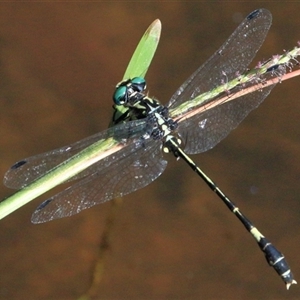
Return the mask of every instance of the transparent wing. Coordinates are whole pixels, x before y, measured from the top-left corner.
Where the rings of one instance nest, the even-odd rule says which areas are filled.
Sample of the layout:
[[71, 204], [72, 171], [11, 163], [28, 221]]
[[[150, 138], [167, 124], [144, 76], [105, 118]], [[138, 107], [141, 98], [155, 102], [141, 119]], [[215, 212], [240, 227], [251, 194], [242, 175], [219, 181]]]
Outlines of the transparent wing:
[[[269, 11], [264, 9], [260, 9], [253, 12], [243, 21], [229, 38], [214, 55], [191, 76], [176, 92], [172, 97], [168, 105], [170, 109], [171, 117], [179, 119], [178, 132], [185, 144], [185, 151], [190, 154], [200, 153], [212, 148], [219, 142], [246, 117], [248, 113], [259, 105], [270, 92], [274, 85], [265, 88], [255, 80], [249, 82], [230, 91], [230, 95], [226, 98], [229, 100], [231, 95], [235, 92], [253, 85], [257, 85], [256, 91], [232, 101], [225, 101], [216, 105], [219, 99], [224, 97], [224, 88], [219, 90], [220, 85], [226, 87], [226, 83], [230, 83], [241, 74], [243, 74], [264, 41], [271, 24], [272, 17]], [[284, 70], [277, 69], [277, 72], [269, 72], [264, 79], [280, 76]], [[202, 101], [198, 101], [197, 105], [189, 105], [196, 102], [197, 96], [206, 94]], [[188, 118], [189, 112], [198, 110], [200, 112]], [[212, 91], [216, 92], [220, 90], [220, 94], [216, 96]], [[262, 76], [259, 80], [263, 80]]]
[[[243, 87], [245, 90], [250, 86], [254, 84], [258, 85], [255, 91], [235, 99], [231, 100], [229, 96], [225, 98], [227, 101], [213, 107], [214, 102], [209, 103], [202, 113], [196, 114], [190, 118], [179, 123], [178, 129], [178, 133], [183, 142], [185, 152], [189, 154], [194, 154], [206, 151], [214, 147], [219, 142], [228, 135], [230, 131], [237, 127], [240, 122], [247, 116], [249, 112], [256, 108], [268, 95], [285, 72], [285, 66], [279, 66], [276, 72], [270, 72], [261, 77], [262, 83], [272, 78], [275, 79], [273, 84], [266, 87], [262, 84], [252, 83], [247, 84]], [[218, 102], [218, 99], [213, 100]]]
[[[8, 188], [20, 189], [42, 176], [55, 167], [94, 143], [102, 139], [117, 135], [121, 137], [128, 137], [128, 134], [142, 135], [144, 133], [146, 126], [146, 121], [135, 121], [113, 127], [69, 145], [34, 156], [24, 159], [14, 164], [6, 173], [4, 177], [4, 183]], [[92, 173], [95, 166], [93, 166], [88, 169], [73, 177], [69, 181], [82, 178]]]
[[136, 139], [110, 159], [111, 163], [109, 165], [103, 164], [99, 165], [94, 169], [94, 173], [58, 194], [42, 203], [32, 215], [32, 223], [40, 223], [50, 221], [54, 219], [70, 216], [78, 213], [83, 210], [112, 199], [123, 196], [136, 190], [144, 187], [149, 184], [154, 180], [163, 172], [166, 167], [167, 163], [162, 157], [161, 148], [161, 141], [153, 141], [152, 139], [144, 140]]
[[168, 107], [172, 109], [187, 101], [191, 100], [201, 94], [209, 91], [220, 85], [225, 81], [230, 81], [237, 77], [237, 73], [242, 74], [252, 60], [265, 39], [266, 36], [271, 25], [272, 17], [270, 12], [265, 9], [260, 9], [251, 13], [238, 27], [228, 39], [214, 55], [209, 59], [187, 79], [171, 98]]

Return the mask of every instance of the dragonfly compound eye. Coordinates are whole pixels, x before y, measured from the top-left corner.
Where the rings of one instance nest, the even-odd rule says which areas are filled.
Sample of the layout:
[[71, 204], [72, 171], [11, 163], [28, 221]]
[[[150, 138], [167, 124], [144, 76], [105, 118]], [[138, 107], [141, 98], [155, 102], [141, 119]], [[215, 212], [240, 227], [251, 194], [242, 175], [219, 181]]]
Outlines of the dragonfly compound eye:
[[143, 92], [146, 88], [146, 82], [144, 78], [140, 77], [136, 77], [131, 80], [131, 85], [134, 91], [141, 92]]
[[116, 105], [122, 105], [126, 103], [128, 98], [128, 94], [127, 87], [123, 85], [122, 85], [118, 87], [117, 87], [113, 95], [113, 100]]

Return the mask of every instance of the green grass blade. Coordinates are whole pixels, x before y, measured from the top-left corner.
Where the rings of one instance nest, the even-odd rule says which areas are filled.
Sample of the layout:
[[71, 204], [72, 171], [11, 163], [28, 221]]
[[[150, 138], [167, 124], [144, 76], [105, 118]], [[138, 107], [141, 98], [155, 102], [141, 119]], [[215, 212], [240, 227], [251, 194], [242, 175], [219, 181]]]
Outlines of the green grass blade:
[[123, 80], [129, 79], [135, 77], [145, 77], [147, 71], [150, 65], [154, 55], [160, 38], [161, 28], [161, 22], [157, 19], [150, 25], [141, 39], [131, 59], [123, 77]]

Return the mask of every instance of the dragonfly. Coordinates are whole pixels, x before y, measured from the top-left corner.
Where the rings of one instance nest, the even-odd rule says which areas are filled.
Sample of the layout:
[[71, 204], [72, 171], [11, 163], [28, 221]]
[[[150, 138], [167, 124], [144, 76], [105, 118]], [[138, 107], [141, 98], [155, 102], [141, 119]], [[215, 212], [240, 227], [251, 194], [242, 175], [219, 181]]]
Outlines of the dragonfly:
[[[224, 138], [255, 108], [262, 102], [286, 73], [286, 68], [292, 66], [293, 62], [300, 51], [299, 47], [262, 63], [252, 70], [246, 69], [265, 39], [271, 25], [272, 15], [267, 9], [258, 9], [248, 15], [228, 39], [211, 58], [192, 74], [174, 94], [167, 105], [163, 105], [156, 99], [149, 97], [146, 93], [146, 82], [144, 78], [155, 51], [160, 30], [160, 22], [156, 21], [146, 33], [146, 41], [153, 32], [151, 40], [152, 50], [145, 50], [144, 43], [131, 61], [121, 82], [117, 84], [113, 97], [114, 103], [114, 113], [111, 125], [107, 130], [70, 145], [19, 161], [6, 172], [4, 181], [7, 186], [20, 190], [0, 203], [0, 210], [9, 198], [18, 201], [21, 192], [29, 195], [27, 202], [63, 182], [73, 182], [69, 187], [40, 204], [32, 215], [32, 223], [41, 223], [73, 215], [93, 206], [123, 196], [146, 186], [160, 176], [167, 166], [167, 162], [163, 156], [164, 152], [171, 152], [174, 156], [183, 160], [201, 177], [235, 215], [254, 238], [269, 263], [284, 281], [287, 288], [296, 283], [292, 273], [284, 257], [222, 191], [193, 161], [189, 155], [203, 152], [212, 148]], [[144, 56], [143, 51], [149, 51]]]

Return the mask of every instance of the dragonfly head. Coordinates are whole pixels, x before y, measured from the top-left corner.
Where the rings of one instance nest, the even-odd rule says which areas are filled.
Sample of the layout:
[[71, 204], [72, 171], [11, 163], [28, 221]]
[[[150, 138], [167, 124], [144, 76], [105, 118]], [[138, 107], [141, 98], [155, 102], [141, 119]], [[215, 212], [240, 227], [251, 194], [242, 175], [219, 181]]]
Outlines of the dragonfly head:
[[134, 77], [134, 78], [127, 80], [125, 80], [117, 84], [115, 91], [113, 95], [113, 100], [116, 105], [122, 105], [126, 106], [126, 105], [130, 106], [131, 102], [135, 102], [135, 99], [139, 99], [141, 95], [144, 96], [143, 92], [146, 88], [146, 82], [144, 78], [140, 77]]

